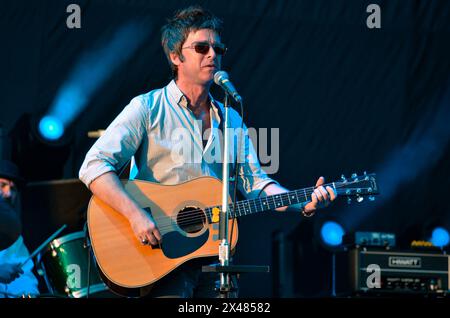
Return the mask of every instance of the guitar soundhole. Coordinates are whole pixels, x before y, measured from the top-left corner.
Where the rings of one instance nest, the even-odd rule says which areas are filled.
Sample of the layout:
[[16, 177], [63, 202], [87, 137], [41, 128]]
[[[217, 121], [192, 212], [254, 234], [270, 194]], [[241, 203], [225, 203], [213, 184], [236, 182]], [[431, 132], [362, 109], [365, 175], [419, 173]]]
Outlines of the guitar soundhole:
[[197, 207], [186, 207], [178, 213], [177, 219], [177, 223], [180, 228], [186, 232], [191, 234], [196, 233], [202, 230], [206, 221], [206, 217], [203, 210], [202, 210]]

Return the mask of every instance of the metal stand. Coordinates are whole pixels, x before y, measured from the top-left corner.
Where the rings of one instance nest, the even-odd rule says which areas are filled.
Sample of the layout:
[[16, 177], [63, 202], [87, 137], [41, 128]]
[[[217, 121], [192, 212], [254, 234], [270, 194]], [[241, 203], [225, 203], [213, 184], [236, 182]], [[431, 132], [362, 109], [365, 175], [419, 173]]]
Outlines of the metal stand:
[[220, 285], [219, 290], [221, 298], [228, 298], [229, 294], [233, 289], [230, 278], [230, 274], [237, 274], [247, 272], [269, 272], [269, 266], [230, 265], [230, 247], [228, 239], [228, 230], [229, 210], [230, 206], [228, 202], [229, 192], [229, 184], [230, 178], [229, 167], [230, 163], [229, 156], [229, 137], [230, 129], [229, 106], [228, 104], [229, 96], [226, 92], [224, 100], [224, 106], [225, 112], [223, 129], [224, 131], [223, 167], [222, 174], [222, 208], [220, 212], [219, 225], [219, 238], [220, 242], [219, 249], [219, 257], [220, 265], [202, 266], [202, 272], [215, 272], [220, 273]]
[[86, 298], [89, 298], [90, 294], [90, 288], [91, 268], [91, 258], [92, 248], [89, 237], [87, 223], [87, 221], [84, 226], [85, 241], [84, 243], [86, 248], [87, 258], [87, 286]]
[[336, 297], [336, 251], [333, 251], [332, 254], [332, 284], [331, 297]]

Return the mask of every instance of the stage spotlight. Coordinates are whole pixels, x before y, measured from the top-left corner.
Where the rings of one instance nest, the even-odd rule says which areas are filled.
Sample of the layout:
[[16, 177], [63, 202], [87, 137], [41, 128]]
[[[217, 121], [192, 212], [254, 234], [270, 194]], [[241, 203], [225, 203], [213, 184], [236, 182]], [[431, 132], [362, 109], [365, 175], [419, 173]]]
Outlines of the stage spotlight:
[[45, 116], [40, 120], [39, 125], [39, 132], [43, 138], [47, 139], [52, 141], [57, 140], [64, 134], [64, 126], [62, 122], [62, 121], [55, 117], [51, 116]]
[[448, 245], [450, 241], [450, 236], [448, 231], [442, 227], [436, 227], [432, 232], [430, 242], [435, 246], [440, 247], [444, 247]]
[[63, 125], [57, 120], [40, 115], [23, 114], [15, 124], [9, 134], [12, 143], [11, 156], [12, 160], [17, 164], [24, 178], [28, 181], [38, 181], [57, 180], [63, 178], [64, 172], [64, 167], [71, 153], [73, 141], [73, 127], [67, 127], [63, 130]]
[[331, 246], [337, 246], [341, 244], [342, 244], [343, 238], [345, 231], [341, 225], [336, 222], [332, 221], [326, 221], [322, 226], [320, 231], [321, 237], [321, 238], [326, 245]]

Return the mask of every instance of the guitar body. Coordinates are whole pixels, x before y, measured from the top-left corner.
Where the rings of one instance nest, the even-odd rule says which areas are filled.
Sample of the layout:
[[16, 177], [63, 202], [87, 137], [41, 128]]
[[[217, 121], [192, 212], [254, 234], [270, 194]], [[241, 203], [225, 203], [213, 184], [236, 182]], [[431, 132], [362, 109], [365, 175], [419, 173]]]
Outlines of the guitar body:
[[[103, 280], [112, 290], [121, 295], [138, 297], [148, 294], [153, 284], [188, 260], [205, 257], [217, 256], [220, 243], [218, 217], [222, 201], [222, 182], [214, 177], [201, 177], [181, 184], [168, 186], [144, 181], [122, 181], [126, 191], [136, 200], [140, 206], [151, 214], [163, 238], [161, 246], [155, 247], [141, 244], [135, 236], [127, 219], [95, 196], [91, 198], [88, 209], [87, 220], [90, 240]], [[315, 188], [311, 187], [263, 197], [236, 202], [236, 209], [234, 217], [238, 217], [266, 211], [289, 205], [308, 202]], [[354, 174], [347, 180], [343, 175], [342, 180], [325, 185], [333, 187], [339, 196], [353, 197], [360, 203], [366, 195], [371, 201], [379, 193], [375, 175], [364, 173], [363, 177]], [[238, 233], [236, 225], [233, 236], [229, 238], [232, 253], [237, 243]], [[231, 230], [233, 220], [229, 219], [228, 225]], [[230, 197], [227, 202], [231, 203]]]
[[[150, 182], [136, 180], [132, 181], [128, 180], [122, 181], [126, 190], [139, 204], [143, 208], [150, 212], [163, 238], [161, 246], [157, 247], [142, 244], [137, 240], [127, 219], [99, 199], [93, 196], [89, 204], [87, 218], [90, 240], [95, 257], [102, 276], [105, 282], [113, 291], [126, 296], [143, 296], [150, 291], [153, 284], [185, 262], [192, 259], [213, 256], [218, 256], [219, 243], [219, 228], [218, 223], [211, 223], [203, 209], [209, 207], [221, 205], [222, 184], [220, 180], [210, 177], [202, 177], [177, 185], [163, 185]], [[228, 238], [232, 244], [231, 249], [235, 248], [238, 236], [237, 225], [233, 232], [233, 237]], [[229, 220], [229, 229], [233, 221]]]

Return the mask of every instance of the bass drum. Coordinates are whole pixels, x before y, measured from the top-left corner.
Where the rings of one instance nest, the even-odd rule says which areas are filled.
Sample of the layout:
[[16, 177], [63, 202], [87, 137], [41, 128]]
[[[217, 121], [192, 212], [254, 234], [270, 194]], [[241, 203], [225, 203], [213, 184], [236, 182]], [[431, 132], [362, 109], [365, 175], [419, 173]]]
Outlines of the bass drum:
[[[39, 256], [38, 261], [40, 274], [43, 276], [50, 293], [57, 297], [84, 298], [115, 298], [120, 296], [115, 294], [105, 285], [101, 279], [93, 256], [85, 245], [86, 240], [84, 232], [75, 232], [56, 239], [49, 243], [48, 245]], [[88, 267], [91, 268], [88, 274]]]

